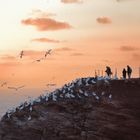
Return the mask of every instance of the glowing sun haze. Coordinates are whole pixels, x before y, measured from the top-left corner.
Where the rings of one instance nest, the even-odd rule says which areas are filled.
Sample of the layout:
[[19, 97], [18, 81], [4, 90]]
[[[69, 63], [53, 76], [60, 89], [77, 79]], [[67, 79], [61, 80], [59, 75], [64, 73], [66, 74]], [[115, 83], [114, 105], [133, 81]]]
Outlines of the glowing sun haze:
[[[140, 12], [139, 8], [140, 4], [140, 0], [122, 0], [118, 1], [114, 0], [23, 0], [0, 0], [0, 15], [1, 19], [0, 28], [0, 64], [1, 74], [0, 79], [5, 80], [13, 73], [15, 74], [15, 78], [17, 82], [29, 82], [31, 85], [40, 81], [48, 81], [55, 77], [56, 82], [63, 83], [67, 80], [68, 81], [77, 77], [94, 75], [94, 69], [105, 69], [105, 65], [110, 65], [113, 69], [118, 68], [119, 71], [129, 63], [135, 70], [134, 76], [136, 76], [138, 68], [140, 65]], [[52, 54], [47, 57], [46, 59], [38, 63], [32, 63], [36, 60], [42, 58], [48, 49], [52, 49]], [[24, 55], [22, 59], [19, 58], [19, 54], [22, 49], [24, 51]]]

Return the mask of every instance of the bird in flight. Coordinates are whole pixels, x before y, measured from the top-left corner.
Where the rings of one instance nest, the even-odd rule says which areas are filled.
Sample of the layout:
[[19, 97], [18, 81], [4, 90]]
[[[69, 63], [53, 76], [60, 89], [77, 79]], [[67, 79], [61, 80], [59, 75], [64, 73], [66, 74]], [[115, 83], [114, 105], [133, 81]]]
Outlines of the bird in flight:
[[1, 87], [8, 85], [7, 84], [7, 82], [3, 82], [1, 85]]
[[22, 60], [23, 54], [24, 56], [24, 51], [22, 50], [20, 53], [20, 57]]
[[45, 58], [41, 58], [39, 59], [35, 59], [37, 60], [33, 61], [33, 63], [36, 62], [42, 62], [40, 61], [44, 59]]
[[25, 87], [25, 85], [17, 87], [8, 87], [8, 89], [12, 89], [18, 91], [20, 89]]
[[46, 86], [48, 87], [49, 86], [56, 86], [56, 84], [47, 84]]
[[45, 55], [45, 59], [48, 55], [52, 55], [51, 54], [52, 49], [48, 49], [50, 50], [46, 51]]

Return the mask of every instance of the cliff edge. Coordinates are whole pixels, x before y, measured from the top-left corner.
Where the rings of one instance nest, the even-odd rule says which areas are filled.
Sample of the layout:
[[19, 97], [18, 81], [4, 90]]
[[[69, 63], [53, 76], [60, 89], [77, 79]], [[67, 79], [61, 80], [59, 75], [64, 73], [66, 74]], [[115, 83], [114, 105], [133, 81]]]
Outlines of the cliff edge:
[[92, 77], [86, 78], [81, 78], [63, 86], [61, 89], [56, 89], [55, 91], [45, 95], [41, 96], [37, 99], [33, 101], [26, 102], [18, 107], [14, 110], [5, 114], [2, 118], [0, 124], [0, 140], [140, 140], [140, 79], [120, 80], [113, 80], [102, 78], [97, 79]]

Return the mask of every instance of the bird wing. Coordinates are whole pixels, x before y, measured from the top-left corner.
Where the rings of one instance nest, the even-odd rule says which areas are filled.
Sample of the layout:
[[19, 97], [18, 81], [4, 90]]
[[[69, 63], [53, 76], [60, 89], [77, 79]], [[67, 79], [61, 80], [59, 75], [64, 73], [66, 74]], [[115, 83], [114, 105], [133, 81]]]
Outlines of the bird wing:
[[8, 89], [15, 89], [16, 91], [16, 88], [14, 87], [8, 87]]
[[19, 89], [25, 87], [25, 85], [21, 86], [20, 86], [16, 89]]
[[48, 54], [50, 54], [52, 50], [51, 48], [49, 51], [48, 49]]

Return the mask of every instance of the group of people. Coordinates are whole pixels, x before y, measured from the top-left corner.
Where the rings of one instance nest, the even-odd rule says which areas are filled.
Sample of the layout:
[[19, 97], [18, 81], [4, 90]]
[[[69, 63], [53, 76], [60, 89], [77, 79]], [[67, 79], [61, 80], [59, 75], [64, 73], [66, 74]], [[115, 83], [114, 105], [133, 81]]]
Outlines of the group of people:
[[[127, 64], [127, 69], [124, 68], [122, 72], [123, 79], [126, 79], [127, 74], [129, 79], [131, 78], [132, 71], [132, 68], [128, 65]], [[110, 67], [108, 66], [106, 66], [106, 70], [105, 71], [108, 77], [111, 77], [112, 73], [113, 74]]]
[[127, 66], [127, 70], [124, 68], [122, 72], [122, 75], [124, 79], [126, 79], [126, 75], [128, 75], [129, 80], [131, 77], [132, 69], [128, 64]]

